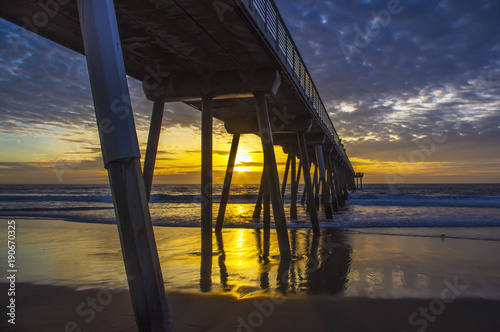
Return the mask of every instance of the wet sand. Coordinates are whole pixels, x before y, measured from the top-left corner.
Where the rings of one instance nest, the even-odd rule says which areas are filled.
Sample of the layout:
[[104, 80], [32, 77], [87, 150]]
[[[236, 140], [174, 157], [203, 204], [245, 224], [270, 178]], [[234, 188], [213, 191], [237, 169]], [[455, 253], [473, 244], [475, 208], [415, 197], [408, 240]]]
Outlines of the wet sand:
[[[402, 236], [388, 229], [382, 234], [367, 234], [357, 231], [323, 230], [321, 237], [313, 237], [308, 229], [290, 230], [290, 237], [294, 259], [291, 265], [280, 265], [274, 230], [271, 239], [269, 260], [258, 259], [262, 252], [261, 231], [249, 229], [224, 229], [222, 243], [215, 239], [212, 267], [208, 272], [200, 271], [199, 228], [154, 227], [173, 324], [174, 331], [273, 331], [279, 329], [290, 331], [415, 331], [419, 330], [434, 331], [499, 331], [500, 287], [500, 242], [443, 238], [430, 236]], [[14, 331], [64, 331], [68, 322], [68, 331], [80, 327], [85, 331], [135, 331], [135, 323], [126, 283], [116, 225], [77, 223], [58, 220], [17, 219], [17, 322]], [[0, 283], [0, 304], [5, 309], [7, 298], [6, 283]], [[87, 301], [94, 298], [98, 301], [93, 309]], [[0, 268], [6, 272], [6, 261], [1, 260]], [[6, 220], [2, 220], [2, 237], [6, 229]], [[6, 252], [5, 243], [1, 242], [0, 250]], [[493, 228], [486, 231], [492, 234], [498, 230]], [[9, 326], [2, 320], [2, 328]]]

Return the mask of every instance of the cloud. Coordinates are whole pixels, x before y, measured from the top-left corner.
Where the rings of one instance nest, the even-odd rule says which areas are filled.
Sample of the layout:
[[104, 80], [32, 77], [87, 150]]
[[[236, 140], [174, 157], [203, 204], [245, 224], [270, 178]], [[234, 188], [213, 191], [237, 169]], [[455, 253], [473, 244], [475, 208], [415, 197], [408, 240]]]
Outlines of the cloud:
[[[4, 134], [21, 135], [26, 132], [26, 128], [30, 127], [30, 135], [40, 135], [58, 128], [78, 133], [96, 127], [95, 118], [86, 61], [83, 56], [34, 34], [32, 38], [25, 38], [21, 28], [0, 19], [0, 55], [0, 129]], [[199, 127], [200, 112], [182, 103], [168, 103], [165, 108], [163, 129], [166, 130], [171, 127]], [[128, 77], [129, 87], [138, 130], [148, 130], [152, 103], [145, 98], [141, 83]]]
[[[373, 14], [387, 9], [388, 1], [325, 1], [276, 0], [277, 4], [304, 58], [339, 133], [344, 139], [348, 154], [352, 156], [375, 157], [395, 160], [400, 154], [415, 148], [415, 143], [437, 130], [446, 134], [449, 138], [437, 148], [437, 152], [432, 158], [454, 160], [489, 160], [500, 157], [497, 147], [500, 140], [500, 41], [497, 34], [500, 24], [495, 13], [500, 12], [500, 3], [493, 1], [444, 1], [426, 2], [402, 1], [402, 12], [391, 16], [390, 23], [376, 27]], [[358, 47], [347, 62], [341, 48], [342, 44], [354, 47], [358, 30], [364, 31], [367, 26], [379, 29], [366, 46]]]

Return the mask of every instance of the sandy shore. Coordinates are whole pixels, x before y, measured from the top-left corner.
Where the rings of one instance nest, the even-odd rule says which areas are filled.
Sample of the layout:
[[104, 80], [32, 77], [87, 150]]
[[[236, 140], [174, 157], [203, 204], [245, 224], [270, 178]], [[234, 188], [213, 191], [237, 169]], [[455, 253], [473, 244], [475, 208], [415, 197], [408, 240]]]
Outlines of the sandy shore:
[[[500, 242], [495, 240], [484, 241], [457, 238], [459, 230], [455, 230], [454, 238], [429, 237], [427, 233], [414, 236], [395, 234], [366, 234], [367, 230], [360, 231], [323, 230], [321, 237], [316, 240], [308, 229], [290, 230], [290, 239], [295, 259], [286, 269], [286, 277], [280, 269], [276, 238], [272, 232], [269, 261], [260, 260], [262, 234], [256, 229], [228, 229], [223, 231], [223, 244], [215, 240], [211, 272], [207, 275], [200, 273], [199, 228], [154, 227], [174, 331], [365, 331], [500, 331], [500, 266]], [[135, 322], [127, 287], [116, 225], [76, 223], [59, 220], [17, 219], [16, 244], [17, 275], [16, 296], [16, 326], [10, 325], [2, 318], [0, 328], [15, 331], [98, 331], [136, 331]], [[7, 308], [7, 283], [0, 281], [0, 307]], [[1, 258], [0, 269], [6, 271], [6, 259]], [[0, 251], [6, 253], [5, 242], [0, 242]], [[1, 237], [6, 228], [3, 219]], [[499, 230], [487, 229], [491, 235]]]
[[[420, 316], [415, 321], [414, 327], [409, 322], [409, 317], [420, 308], [429, 308], [430, 300], [403, 299], [393, 300], [317, 296], [313, 297], [277, 298], [261, 297], [237, 299], [229, 295], [167, 292], [174, 331], [360, 331], [414, 331], [425, 326], [427, 331], [500, 331], [500, 302], [480, 299], [457, 299], [453, 304], [447, 304], [441, 314], [435, 316], [431, 310], [441, 310], [437, 304], [429, 310], [429, 321]], [[134, 318], [128, 292], [124, 290], [117, 293], [100, 289], [91, 289], [78, 291], [65, 287], [18, 284], [18, 309], [15, 327], [2, 321], [1, 327], [13, 331], [75, 331], [79, 328], [83, 331], [136, 331]], [[96, 299], [95, 309], [87, 303], [88, 299]], [[1, 293], [5, 292], [7, 284], [1, 284]], [[5, 308], [6, 302], [2, 296], [1, 307]], [[80, 307], [80, 314], [76, 313]]]

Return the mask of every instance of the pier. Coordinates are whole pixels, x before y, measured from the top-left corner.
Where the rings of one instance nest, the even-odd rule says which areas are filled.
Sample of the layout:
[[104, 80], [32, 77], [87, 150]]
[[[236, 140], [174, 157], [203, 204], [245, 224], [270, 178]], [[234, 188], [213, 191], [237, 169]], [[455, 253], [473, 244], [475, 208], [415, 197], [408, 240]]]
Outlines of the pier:
[[[261, 137], [264, 162], [260, 192], [253, 216], [259, 219], [263, 211], [264, 239], [269, 238], [272, 205], [281, 259], [285, 263], [292, 259], [286, 219], [297, 219], [297, 199], [300, 180], [304, 183], [303, 203], [307, 204], [312, 231], [319, 234], [319, 212], [323, 211], [326, 219], [331, 219], [345, 204], [349, 191], [355, 189], [357, 176], [306, 66], [273, 0], [219, 0], [215, 1], [187, 0], [146, 0], [142, 1], [106, 0], [20, 0], [0, 2], [0, 17], [86, 56], [104, 164], [108, 172], [122, 249], [137, 324], [139, 331], [171, 331], [170, 318], [148, 206], [165, 103], [182, 102], [201, 111], [202, 154], [201, 159], [201, 257], [212, 257], [213, 220], [212, 187], [212, 127], [213, 117], [223, 121], [226, 129], [233, 137], [215, 229], [217, 235], [222, 229], [240, 137], [247, 134]], [[154, 103], [145, 159], [142, 166], [126, 75], [141, 81], [145, 95]], [[274, 150], [278, 144], [288, 156], [284, 178], [280, 180]], [[289, 177], [292, 199], [289, 211], [285, 210], [283, 199]]]
[[356, 183], [356, 187], [357, 189], [361, 189], [363, 188], [363, 184], [362, 180], [363, 180], [364, 173], [357, 172], [354, 176]]

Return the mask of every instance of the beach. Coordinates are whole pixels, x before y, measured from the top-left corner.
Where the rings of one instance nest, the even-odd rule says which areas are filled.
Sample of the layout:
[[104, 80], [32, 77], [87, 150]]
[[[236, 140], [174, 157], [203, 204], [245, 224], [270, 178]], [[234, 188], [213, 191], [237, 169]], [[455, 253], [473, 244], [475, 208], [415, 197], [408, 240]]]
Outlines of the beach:
[[[229, 295], [214, 294], [210, 295], [167, 291], [173, 330], [190, 332], [201, 331], [392, 331], [414, 331], [425, 326], [420, 323], [413, 327], [408, 322], [408, 316], [422, 308], [429, 308], [430, 301], [418, 299], [400, 299], [396, 300], [357, 298], [304, 297], [285, 299], [278, 299], [276, 304], [268, 297], [259, 297], [239, 299]], [[19, 310], [16, 327], [8, 326], [4, 321], [0, 327], [9, 331], [96, 331], [137, 331], [128, 291], [124, 290], [109, 298], [103, 298], [103, 304], [96, 303], [100, 312], [87, 305], [88, 299], [96, 299], [103, 290], [99, 289], [76, 290], [71, 288], [28, 284], [19, 284]], [[429, 311], [433, 323], [428, 321], [425, 331], [498, 331], [500, 327], [498, 312], [500, 308], [500, 302], [481, 299], [458, 299], [452, 304], [448, 305], [440, 315], [434, 315]], [[75, 312], [79, 306], [84, 309], [85, 315], [79, 315]]]
[[[289, 232], [294, 260], [289, 266], [280, 264], [276, 238], [272, 230], [269, 261], [261, 259], [260, 229], [224, 228], [221, 241], [214, 236], [213, 257], [209, 271], [201, 269], [201, 258], [199, 254], [199, 227], [155, 227], [155, 233], [174, 331], [270, 331], [278, 329], [297, 331], [422, 331], [425, 325], [425, 331], [497, 331], [500, 327], [500, 320], [497, 316], [500, 305], [499, 257], [500, 242], [495, 237], [499, 232], [497, 226], [471, 230], [490, 234], [489, 240], [466, 239], [455, 236], [464, 232], [459, 229], [449, 229], [449, 238], [440, 236], [441, 229], [421, 229], [410, 237], [409, 231], [395, 228], [354, 230], [322, 229], [322, 235], [316, 239], [308, 228], [293, 229]], [[132, 331], [136, 329], [127, 286], [116, 225], [72, 222], [55, 219], [17, 219], [17, 316], [15, 330], [28, 331], [86, 330], [91, 331]], [[86, 301], [96, 299], [96, 310]], [[2, 321], [2, 327], [12, 330], [13, 326]], [[7, 285], [4, 281], [1, 292], [5, 295]], [[6, 305], [7, 297], [1, 296], [2, 306]], [[6, 229], [6, 219], [2, 219], [2, 230]], [[3, 260], [0, 266], [4, 272], [7, 268]], [[428, 308], [426, 317], [420, 310]], [[0, 250], [7, 251], [4, 242]]]

